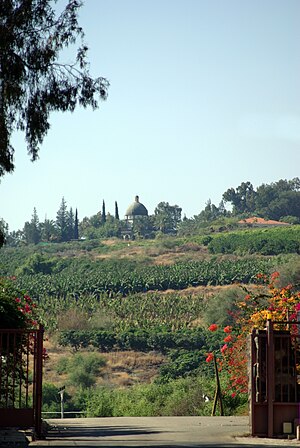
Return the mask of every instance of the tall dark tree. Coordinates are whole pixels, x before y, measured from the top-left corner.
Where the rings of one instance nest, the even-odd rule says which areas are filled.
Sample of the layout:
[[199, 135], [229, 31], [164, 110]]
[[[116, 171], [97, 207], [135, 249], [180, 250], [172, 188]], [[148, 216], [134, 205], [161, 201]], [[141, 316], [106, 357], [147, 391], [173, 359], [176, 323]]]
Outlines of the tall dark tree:
[[78, 216], [78, 212], [77, 207], [75, 213], [74, 230], [74, 239], [77, 240], [79, 239], [79, 225]]
[[[14, 149], [11, 142], [12, 132], [17, 129], [25, 132], [28, 152], [33, 161], [37, 159], [40, 146], [49, 129], [49, 114], [53, 111], [73, 111], [78, 104], [84, 107], [91, 106], [94, 110], [98, 105], [99, 99], [106, 99], [109, 84], [107, 80], [101, 77], [92, 79], [89, 72], [87, 57], [87, 47], [83, 42], [84, 33], [78, 22], [78, 11], [83, 4], [78, 0], [67, 0], [67, 5], [60, 14], [56, 13], [52, 0], [1, 0], [0, 13], [0, 175], [14, 170]], [[79, 48], [75, 49], [74, 60], [69, 63], [63, 63], [64, 50], [79, 41]]]
[[63, 196], [60, 207], [57, 213], [56, 221], [56, 225], [58, 233], [58, 236], [59, 240], [63, 242], [68, 240], [68, 218], [67, 205], [65, 200]]
[[8, 225], [1, 217], [0, 222], [0, 247], [7, 241], [8, 233]]
[[119, 220], [119, 214], [117, 201], [115, 201], [115, 219], [118, 220]]
[[34, 208], [31, 220], [30, 222], [25, 222], [23, 231], [25, 240], [27, 244], [38, 244], [41, 240], [41, 230], [38, 216], [36, 208]]
[[75, 220], [74, 213], [72, 208], [72, 206], [67, 214], [67, 219], [68, 235], [67, 237], [68, 241], [74, 239], [74, 232]]
[[106, 212], [105, 207], [105, 203], [104, 199], [102, 205], [102, 209], [101, 220], [102, 224], [105, 224], [106, 220]]

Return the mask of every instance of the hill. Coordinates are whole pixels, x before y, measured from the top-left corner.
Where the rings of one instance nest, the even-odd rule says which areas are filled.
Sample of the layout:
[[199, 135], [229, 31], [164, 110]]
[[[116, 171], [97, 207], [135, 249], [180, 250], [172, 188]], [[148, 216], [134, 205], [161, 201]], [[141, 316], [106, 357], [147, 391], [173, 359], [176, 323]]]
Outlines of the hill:
[[[221, 326], [232, 325], [234, 314], [246, 291], [258, 294], [266, 288], [260, 279], [278, 270], [283, 283], [298, 283], [300, 278], [299, 244], [300, 238], [300, 225], [282, 228], [241, 230], [188, 237], [166, 237], [153, 240], [124, 241], [117, 239], [42, 244], [16, 248], [4, 247], [0, 252], [0, 275], [12, 277], [15, 284], [30, 294], [36, 303], [47, 332], [50, 360], [45, 369], [46, 388], [44, 409], [59, 410], [55, 391], [61, 384], [67, 384], [69, 409], [83, 410], [89, 415], [164, 415], [205, 414], [210, 407], [202, 398], [213, 394], [214, 384], [213, 371], [205, 364], [205, 353], [219, 347], [218, 337], [207, 332], [207, 328], [213, 321]], [[189, 406], [190, 396], [187, 390], [195, 390], [201, 386], [203, 394], [199, 395], [193, 409]], [[227, 412], [237, 412], [245, 397], [236, 402], [228, 397]], [[142, 393], [150, 398], [138, 406], [128, 405]], [[174, 400], [167, 410], [163, 404], [164, 394], [172, 395]], [[102, 395], [102, 409], [94, 403], [95, 395]], [[115, 402], [122, 400], [123, 406], [121, 410]], [[185, 405], [179, 406], [178, 396]]]

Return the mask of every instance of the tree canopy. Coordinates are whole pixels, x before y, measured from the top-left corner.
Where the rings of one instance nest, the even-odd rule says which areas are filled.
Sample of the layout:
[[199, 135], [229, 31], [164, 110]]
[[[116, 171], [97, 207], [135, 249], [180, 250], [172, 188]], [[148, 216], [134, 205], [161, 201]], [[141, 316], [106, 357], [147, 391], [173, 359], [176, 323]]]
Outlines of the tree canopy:
[[[84, 33], [78, 22], [78, 12], [82, 4], [80, 0], [67, 0], [67, 4], [61, 13], [57, 14], [52, 0], [2, 0], [0, 8], [0, 177], [14, 169], [14, 149], [11, 142], [12, 133], [16, 130], [24, 131], [28, 153], [33, 161], [37, 159], [40, 146], [50, 127], [49, 116], [51, 111], [73, 111], [77, 105], [94, 108], [98, 107], [98, 101], [106, 99], [109, 82], [103, 77], [92, 78], [89, 73], [87, 57], [87, 46], [83, 43]], [[67, 64], [62, 62], [62, 51], [78, 42], [78, 46], [73, 62]]]
[[276, 220], [284, 220], [285, 217], [290, 217], [300, 218], [300, 178], [295, 178], [291, 180], [280, 179], [279, 181], [269, 184], [262, 184], [255, 190], [250, 182], [244, 182], [235, 189], [230, 187], [223, 195], [223, 201], [230, 202], [233, 206], [233, 215], [247, 214], [251, 213], [260, 216]]

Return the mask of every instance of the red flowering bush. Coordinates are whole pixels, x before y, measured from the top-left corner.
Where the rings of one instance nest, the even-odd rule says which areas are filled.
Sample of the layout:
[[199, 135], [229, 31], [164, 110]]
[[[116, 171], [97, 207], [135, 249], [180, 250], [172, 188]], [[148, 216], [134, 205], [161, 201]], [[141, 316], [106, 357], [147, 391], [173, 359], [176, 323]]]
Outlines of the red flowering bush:
[[[248, 336], [253, 327], [260, 329], [265, 328], [267, 319], [271, 317], [275, 321], [297, 321], [297, 317], [300, 310], [300, 292], [295, 291], [291, 285], [288, 285], [284, 288], [276, 288], [275, 285], [279, 276], [279, 272], [274, 272], [269, 278], [264, 274], [258, 274], [256, 278], [261, 281], [264, 286], [268, 286], [269, 290], [268, 294], [264, 291], [262, 295], [257, 295], [247, 292], [245, 299], [238, 304], [238, 311], [234, 316], [236, 324], [234, 329], [230, 326], [225, 326], [224, 331], [227, 335], [223, 340], [225, 343], [220, 349], [220, 358], [216, 358], [218, 362], [219, 366], [218, 370], [222, 372], [227, 379], [227, 392], [233, 398], [238, 394], [247, 394], [248, 390], [248, 374], [247, 369], [248, 355], [247, 342]], [[216, 324], [212, 324], [209, 328], [210, 331], [214, 331], [218, 328]], [[278, 328], [283, 325], [277, 324]], [[212, 357], [213, 358], [214, 354], [210, 354]]]
[[38, 324], [36, 305], [32, 301], [30, 297], [21, 293], [14, 286], [13, 281], [1, 278], [0, 281], [0, 328], [5, 329], [36, 328]]
[[213, 332], [217, 330], [218, 329], [218, 325], [216, 324], [211, 324], [208, 329]]

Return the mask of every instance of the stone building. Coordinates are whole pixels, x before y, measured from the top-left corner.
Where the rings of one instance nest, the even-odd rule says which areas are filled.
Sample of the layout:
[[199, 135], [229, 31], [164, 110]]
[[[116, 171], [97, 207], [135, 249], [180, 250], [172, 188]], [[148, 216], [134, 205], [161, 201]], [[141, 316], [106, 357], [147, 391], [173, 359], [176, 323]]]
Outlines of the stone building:
[[132, 239], [133, 237], [133, 227], [135, 219], [139, 218], [148, 217], [148, 211], [146, 207], [140, 202], [139, 201], [139, 196], [135, 196], [135, 200], [127, 209], [125, 215], [126, 228], [122, 233], [123, 238], [126, 239]]

